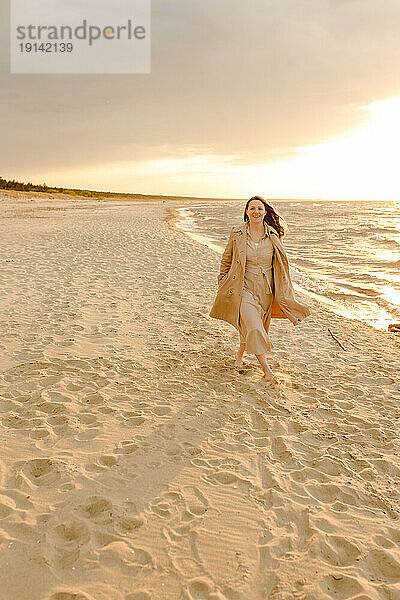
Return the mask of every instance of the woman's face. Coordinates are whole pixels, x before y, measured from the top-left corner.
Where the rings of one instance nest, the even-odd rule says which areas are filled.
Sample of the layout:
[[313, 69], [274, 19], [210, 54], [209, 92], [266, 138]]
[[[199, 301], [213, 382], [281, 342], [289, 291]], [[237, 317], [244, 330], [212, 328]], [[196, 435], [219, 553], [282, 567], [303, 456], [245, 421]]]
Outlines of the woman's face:
[[251, 200], [248, 206], [247, 210], [247, 214], [249, 217], [250, 223], [262, 223], [266, 212], [265, 208], [263, 204], [260, 200]]

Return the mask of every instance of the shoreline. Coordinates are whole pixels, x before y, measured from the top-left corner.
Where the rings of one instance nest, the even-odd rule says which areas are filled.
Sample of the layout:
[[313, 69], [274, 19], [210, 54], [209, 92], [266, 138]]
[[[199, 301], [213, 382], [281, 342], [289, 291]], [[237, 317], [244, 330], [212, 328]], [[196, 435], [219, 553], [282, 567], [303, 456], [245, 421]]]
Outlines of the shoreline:
[[179, 202], [216, 201], [226, 202], [235, 201], [242, 201], [242, 199], [197, 197], [179, 196], [170, 195], [134, 194], [124, 196], [123, 193], [116, 192], [114, 196], [102, 196], [103, 193], [113, 194], [113, 192], [100, 192], [93, 191], [92, 194], [98, 194], [98, 197], [94, 196], [81, 195], [77, 193], [49, 192], [43, 192], [6, 189], [0, 188], [0, 198], [8, 195], [10, 199], [22, 198], [28, 200], [43, 200], [47, 199], [64, 200], [85, 200], [102, 201], [117, 201], [119, 200], [129, 202], [151, 202], [155, 201], [166, 202]]
[[[339, 307], [336, 307], [333, 301], [319, 296], [309, 290], [304, 290], [298, 285], [294, 284], [295, 292], [301, 295], [305, 302], [314, 301], [322, 308], [326, 309], [332, 314], [353, 322], [364, 324], [376, 331], [382, 332], [391, 337], [400, 349], [400, 335], [395, 331], [386, 330], [382, 327], [375, 327], [366, 322], [361, 320], [356, 317], [352, 318], [344, 314], [344, 310]], [[172, 227], [176, 230], [182, 232], [196, 242], [209, 247], [221, 256], [223, 249], [216, 244], [210, 241], [205, 235], [199, 234], [188, 230], [183, 227], [179, 227], [179, 222], [184, 222], [184, 218], [179, 213], [179, 207], [166, 207], [167, 216], [165, 220]]]
[[[208, 197], [195, 197], [189, 196], [169, 195], [132, 193], [130, 197], [122, 192], [110, 192], [87, 190], [92, 193], [101, 196], [101, 194], [116, 194], [113, 196], [96, 198], [95, 196], [86, 196], [73, 193], [69, 194], [61, 192], [43, 192], [0, 188], [0, 195], [12, 194], [15, 197], [34, 194], [39, 198], [49, 198], [62, 199], [66, 200], [75, 198], [85, 200], [121, 200], [142, 201], [144, 202], [157, 200], [163, 202], [193, 202], [202, 201], [206, 202], [210, 201], [215, 202], [244, 202], [249, 198], [230, 198]], [[268, 198], [272, 203], [277, 202], [291, 202], [295, 203], [310, 202], [316, 203], [339, 202], [355, 202], [359, 201], [381, 203], [393, 202], [393, 199], [381, 199], [359, 198], [352, 199], [344, 198], [332, 198], [328, 199], [322, 198], [272, 198]]]
[[[370, 326], [337, 316], [307, 299], [313, 314], [297, 326], [272, 319], [270, 333], [274, 346], [268, 360], [281, 381], [277, 386], [262, 383], [260, 370], [251, 356], [243, 376], [232, 370], [238, 334], [230, 325], [207, 317], [216, 289], [219, 255], [174, 227], [173, 216], [159, 200], [151, 206], [139, 202], [118, 206], [111, 202], [78, 210], [68, 202], [43, 216], [43, 206], [34, 207], [30, 219], [23, 215], [1, 219], [2, 282], [4, 293], [0, 303], [0, 351], [7, 360], [0, 373], [0, 439], [4, 440], [0, 460], [0, 588], [9, 600], [26, 600], [28, 580], [29, 600], [60, 600], [61, 596], [86, 600], [199, 600], [264, 600], [269, 597], [326, 600], [345, 591], [348, 597], [382, 598], [397, 594], [400, 560], [397, 547], [400, 516], [400, 443], [398, 439], [400, 358], [395, 340]], [[328, 327], [342, 339], [346, 337], [359, 347], [343, 351], [329, 335]]]

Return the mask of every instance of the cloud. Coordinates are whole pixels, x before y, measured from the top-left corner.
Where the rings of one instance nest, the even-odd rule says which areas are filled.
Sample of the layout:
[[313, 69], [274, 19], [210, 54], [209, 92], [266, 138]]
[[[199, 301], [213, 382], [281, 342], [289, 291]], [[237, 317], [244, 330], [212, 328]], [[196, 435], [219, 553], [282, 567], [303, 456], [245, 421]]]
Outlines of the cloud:
[[[318, 144], [333, 136], [346, 133], [367, 118], [357, 107], [398, 93], [400, 66], [397, 25], [400, 17], [400, 3], [396, 0], [255, 0], [250, 4], [237, 0], [203, 0], [199, 2], [152, 0], [152, 71], [150, 75], [29, 76], [8, 74], [7, 30], [1, 32], [2, 52], [0, 106], [2, 141], [0, 156], [3, 176], [88, 167], [124, 161], [139, 161], [184, 156], [194, 147], [199, 154], [235, 157], [234, 165], [250, 165], [290, 157], [298, 146]], [[8, 21], [7, 13], [0, 14], [3, 29]]]

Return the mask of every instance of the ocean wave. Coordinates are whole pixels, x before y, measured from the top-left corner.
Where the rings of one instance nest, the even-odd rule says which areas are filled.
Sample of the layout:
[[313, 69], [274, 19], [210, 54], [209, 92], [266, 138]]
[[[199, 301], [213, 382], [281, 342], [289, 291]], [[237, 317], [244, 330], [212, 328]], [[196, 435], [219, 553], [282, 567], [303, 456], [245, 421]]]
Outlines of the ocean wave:
[[[396, 289], [397, 275], [400, 265], [400, 212], [391, 205], [378, 210], [374, 204], [354, 203], [339, 206], [321, 202], [305, 203], [293, 201], [279, 204], [280, 212], [291, 226], [285, 244], [288, 254], [293, 282], [298, 290], [324, 303], [339, 313], [368, 322], [380, 329], [395, 318], [399, 309], [390, 301], [389, 292]], [[236, 202], [229, 203], [211, 202], [206, 206], [186, 205], [180, 206], [181, 228], [196, 241], [207, 245], [219, 254], [223, 252], [232, 225], [242, 222], [242, 207]], [[384, 299], [382, 289], [386, 290]]]
[[380, 297], [376, 300], [376, 303], [380, 306], [389, 314], [395, 319], [400, 319], [400, 307], [392, 302], [389, 301], [384, 298]]
[[374, 233], [369, 237], [375, 241], [379, 242], [381, 245], [386, 247], [390, 249], [399, 250], [400, 248], [400, 242], [388, 236], [381, 233]]
[[339, 231], [349, 233], [356, 236], [363, 236], [366, 234], [383, 234], [400, 235], [400, 230], [396, 227], [384, 227], [379, 225], [374, 221], [369, 221], [365, 222], [362, 222], [354, 226], [345, 227]]

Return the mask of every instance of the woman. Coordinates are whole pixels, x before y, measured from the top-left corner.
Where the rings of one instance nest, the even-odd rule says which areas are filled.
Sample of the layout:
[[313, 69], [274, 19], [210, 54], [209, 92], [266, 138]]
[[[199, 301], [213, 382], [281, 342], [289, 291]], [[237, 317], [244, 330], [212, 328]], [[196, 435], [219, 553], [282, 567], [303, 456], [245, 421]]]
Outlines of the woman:
[[236, 355], [235, 368], [240, 371], [243, 365], [242, 359], [245, 351], [256, 355], [264, 374], [263, 379], [270, 381], [274, 380], [274, 375], [267, 362], [265, 356], [273, 347], [268, 334], [271, 318], [288, 318], [295, 326], [311, 313], [309, 307], [295, 300], [293, 287], [290, 277], [287, 255], [280, 239], [284, 234], [284, 230], [274, 209], [261, 196], [254, 196], [247, 201], [243, 214], [244, 224], [238, 227], [233, 227], [226, 247], [223, 253], [218, 278], [218, 292], [210, 313], [211, 317], [223, 320], [231, 324], [238, 330], [240, 339], [239, 348]]

